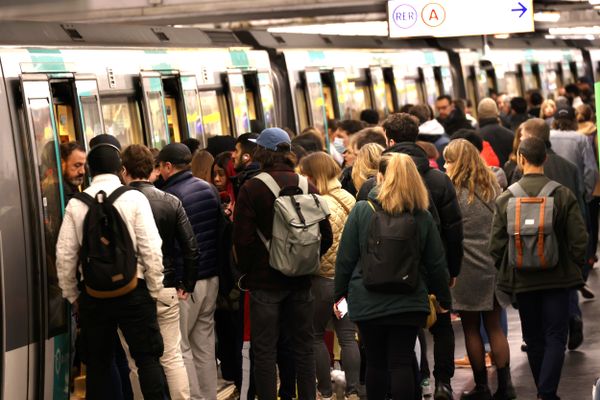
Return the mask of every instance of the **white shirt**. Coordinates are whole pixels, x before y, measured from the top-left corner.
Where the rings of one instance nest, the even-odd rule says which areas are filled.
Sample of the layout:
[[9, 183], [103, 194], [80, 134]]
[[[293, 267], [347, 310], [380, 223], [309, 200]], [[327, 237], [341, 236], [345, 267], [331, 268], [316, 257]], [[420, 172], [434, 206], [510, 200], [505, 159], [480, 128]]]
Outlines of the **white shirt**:
[[[149, 291], [152, 297], [156, 298], [163, 287], [163, 270], [161, 246], [162, 242], [158, 232], [150, 205], [146, 197], [139, 191], [134, 190], [123, 193], [113, 204], [125, 222], [137, 254], [137, 277], [145, 280]], [[77, 199], [71, 199], [67, 206], [57, 242], [56, 253], [56, 264], [59, 283], [63, 297], [72, 303], [78, 299], [80, 293], [77, 286], [76, 270], [79, 266], [79, 252], [82, 245], [84, 219], [89, 207]], [[102, 190], [109, 195], [121, 185], [119, 178], [112, 174], [102, 174], [94, 177], [91, 186], [84, 191], [93, 197]]]

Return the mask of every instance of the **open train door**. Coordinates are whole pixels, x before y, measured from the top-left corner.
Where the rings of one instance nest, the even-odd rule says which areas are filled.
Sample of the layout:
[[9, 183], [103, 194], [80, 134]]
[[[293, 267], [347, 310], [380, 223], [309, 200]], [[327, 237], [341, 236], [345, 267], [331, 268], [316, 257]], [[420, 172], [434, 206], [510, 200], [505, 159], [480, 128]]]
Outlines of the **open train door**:
[[88, 151], [89, 140], [98, 135], [105, 133], [104, 120], [102, 114], [97, 80], [95, 75], [75, 74], [75, 89], [81, 127], [85, 143], [82, 143]]
[[37, 375], [36, 387], [39, 392], [31, 397], [42, 399], [65, 400], [69, 398], [70, 353], [71, 347], [70, 336], [71, 318], [68, 303], [63, 299], [57, 276], [55, 250], [65, 204], [59, 150], [60, 140], [55, 117], [55, 110], [50, 82], [47, 74], [22, 74], [20, 80], [24, 111], [24, 121], [28, 131], [23, 140], [23, 155], [31, 169], [27, 172], [30, 177], [27, 189], [29, 193], [33, 237], [36, 238], [29, 244], [33, 267], [37, 276], [32, 277], [34, 304], [38, 304], [32, 316], [34, 344], [30, 351], [29, 357], [38, 370], [29, 372]]
[[168, 129], [167, 115], [164, 98], [164, 93], [161, 75], [159, 72], [151, 71], [140, 71], [140, 82], [142, 93], [142, 110], [143, 108], [146, 142], [147, 146], [151, 148], [161, 149], [165, 146], [170, 143], [170, 137]]
[[[231, 118], [232, 134], [235, 137], [250, 131], [250, 121], [256, 114], [256, 108], [249, 109], [248, 101], [243, 73], [240, 69], [228, 69], [224, 75], [225, 85], [227, 89], [227, 100], [230, 110], [229, 114]], [[251, 104], [254, 105], [253, 101]]]
[[327, 122], [327, 117], [325, 101], [323, 90], [323, 86], [321, 78], [320, 68], [316, 67], [309, 67], [303, 72], [302, 76], [304, 83], [305, 94], [310, 124], [314, 128], [321, 132], [324, 136], [327, 151], [329, 151], [330, 146]]

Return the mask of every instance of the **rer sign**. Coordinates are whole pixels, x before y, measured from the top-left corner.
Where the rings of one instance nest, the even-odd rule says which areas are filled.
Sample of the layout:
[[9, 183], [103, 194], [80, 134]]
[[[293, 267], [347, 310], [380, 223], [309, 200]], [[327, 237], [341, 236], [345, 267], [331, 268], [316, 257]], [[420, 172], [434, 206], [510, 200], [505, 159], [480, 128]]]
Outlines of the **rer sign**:
[[525, 32], [534, 32], [533, 7], [533, 0], [389, 0], [388, 5], [388, 15], [389, 37], [397, 38], [423, 36], [440, 37], [480, 35]]

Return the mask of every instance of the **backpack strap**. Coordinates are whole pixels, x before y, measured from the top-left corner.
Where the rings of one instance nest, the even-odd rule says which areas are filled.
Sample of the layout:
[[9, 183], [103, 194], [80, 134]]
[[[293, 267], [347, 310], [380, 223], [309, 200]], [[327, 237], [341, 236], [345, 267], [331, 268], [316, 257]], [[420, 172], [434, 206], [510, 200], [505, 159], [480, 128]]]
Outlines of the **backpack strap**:
[[543, 188], [542, 188], [538, 194], [538, 197], [548, 197], [552, 196], [554, 192], [557, 188], [561, 186], [561, 184], [555, 181], [550, 180]]
[[525, 191], [519, 183], [518, 182], [508, 187], [508, 190], [512, 193], [514, 197], [530, 197]]
[[263, 182], [269, 189], [274, 195], [276, 198], [280, 196], [279, 195], [281, 188], [270, 174], [264, 172], [255, 176], [254, 178], [259, 180]]
[[121, 195], [128, 191], [132, 190], [136, 190], [137, 189], [127, 186], [120, 186], [111, 193], [105, 200], [107, 203], [112, 205]]
[[90, 207], [94, 204], [95, 200], [92, 196], [87, 193], [83, 192], [78, 192], [74, 194], [72, 198], [79, 200], [85, 204], [89, 207]]

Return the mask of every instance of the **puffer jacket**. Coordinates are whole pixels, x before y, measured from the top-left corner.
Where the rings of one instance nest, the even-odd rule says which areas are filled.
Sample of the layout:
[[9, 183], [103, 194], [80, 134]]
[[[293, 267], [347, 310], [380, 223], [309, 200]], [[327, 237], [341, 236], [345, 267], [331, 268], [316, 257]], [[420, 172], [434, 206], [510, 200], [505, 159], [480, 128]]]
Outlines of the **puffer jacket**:
[[333, 233], [333, 243], [330, 249], [324, 255], [321, 260], [319, 275], [328, 278], [333, 278], [335, 273], [335, 266], [338, 248], [342, 233], [348, 216], [356, 202], [355, 198], [348, 192], [341, 188], [341, 184], [336, 178], [328, 183], [328, 193], [322, 196], [327, 200], [330, 212], [329, 220]]
[[[174, 196], [156, 188], [150, 182], [144, 181], [131, 182], [129, 186], [136, 188], [144, 194], [149, 201], [158, 230], [162, 240], [162, 246], [164, 273], [163, 283], [165, 288], [183, 287], [187, 293], [192, 293], [195, 287], [198, 264], [198, 249], [196, 239], [191, 225], [180, 200]], [[183, 260], [183, 274], [181, 280], [177, 280], [177, 274], [175, 262], [180, 253]]]
[[[219, 260], [219, 227], [221, 216], [221, 206], [217, 191], [212, 185], [192, 175], [191, 171], [187, 170], [179, 172], [167, 179], [162, 189], [180, 199], [193, 229], [198, 246], [199, 256], [199, 265], [196, 279], [199, 280], [217, 276], [219, 272], [218, 264]], [[182, 279], [179, 272], [183, 270], [182, 260], [179, 256], [176, 261], [176, 265], [178, 272], [178, 279]]]

